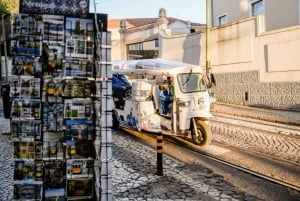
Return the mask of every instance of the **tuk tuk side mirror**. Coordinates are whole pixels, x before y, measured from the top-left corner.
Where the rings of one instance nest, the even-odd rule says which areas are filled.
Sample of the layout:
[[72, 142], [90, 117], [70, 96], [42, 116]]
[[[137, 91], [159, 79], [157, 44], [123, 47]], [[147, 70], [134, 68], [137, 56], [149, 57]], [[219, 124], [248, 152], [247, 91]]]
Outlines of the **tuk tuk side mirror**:
[[210, 88], [216, 85], [216, 83], [215, 78], [213, 73], [210, 73], [209, 82], [207, 83], [207, 87]]
[[217, 85], [216, 84], [215, 78], [213, 73], [211, 73], [210, 76], [210, 80], [213, 85]]

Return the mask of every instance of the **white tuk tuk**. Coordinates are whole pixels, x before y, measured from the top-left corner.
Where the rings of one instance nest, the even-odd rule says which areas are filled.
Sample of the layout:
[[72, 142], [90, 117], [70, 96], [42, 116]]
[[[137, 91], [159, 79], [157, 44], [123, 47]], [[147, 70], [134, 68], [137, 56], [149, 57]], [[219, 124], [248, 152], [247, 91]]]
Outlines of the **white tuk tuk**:
[[[112, 68], [113, 74], [125, 74], [132, 85], [132, 89], [125, 94], [123, 106], [115, 105], [113, 115], [113, 127], [124, 127], [137, 130], [142, 131], [188, 137], [190, 136], [195, 144], [204, 147], [210, 144], [212, 136], [208, 121], [211, 116], [210, 109], [210, 97], [204, 77], [203, 70], [200, 66], [193, 65], [185, 63], [160, 59], [147, 59], [143, 60], [119, 61], [113, 63]], [[174, 79], [174, 94], [170, 98], [167, 79]], [[116, 104], [116, 97], [114, 101]]]

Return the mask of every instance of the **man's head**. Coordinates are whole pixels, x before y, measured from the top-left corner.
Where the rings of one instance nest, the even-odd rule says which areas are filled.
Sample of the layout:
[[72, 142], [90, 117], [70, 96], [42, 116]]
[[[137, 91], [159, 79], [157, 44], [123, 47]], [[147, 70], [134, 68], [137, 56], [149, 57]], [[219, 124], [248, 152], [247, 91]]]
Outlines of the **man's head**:
[[170, 76], [167, 77], [168, 83], [174, 83], [174, 78]]

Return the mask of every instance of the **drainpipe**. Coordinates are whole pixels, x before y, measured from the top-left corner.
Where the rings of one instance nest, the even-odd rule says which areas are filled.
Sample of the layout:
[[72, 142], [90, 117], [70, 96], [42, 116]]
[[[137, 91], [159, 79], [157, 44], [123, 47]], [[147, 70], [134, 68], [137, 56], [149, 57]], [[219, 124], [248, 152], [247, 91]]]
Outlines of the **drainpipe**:
[[2, 65], [3, 67], [2, 62], [2, 58], [1, 45], [1, 41], [0, 44], [0, 94], [2, 94]]
[[209, 78], [209, 73], [211, 68], [210, 67], [210, 51], [209, 47], [211, 46], [209, 46], [210, 40], [210, 18], [211, 18], [210, 14], [211, 4], [211, 0], [206, 0], [206, 73]]

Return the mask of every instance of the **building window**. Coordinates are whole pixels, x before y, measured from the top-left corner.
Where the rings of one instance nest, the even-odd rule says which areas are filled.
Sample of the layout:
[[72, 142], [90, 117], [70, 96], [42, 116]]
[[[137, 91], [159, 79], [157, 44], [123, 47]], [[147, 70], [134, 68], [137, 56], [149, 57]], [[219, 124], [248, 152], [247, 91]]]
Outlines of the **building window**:
[[224, 14], [217, 16], [218, 22], [218, 26], [224, 25], [224, 24], [228, 23], [228, 16], [226, 12], [225, 14]]
[[154, 48], [159, 48], [159, 43], [158, 39], [155, 39], [154, 44]]
[[143, 50], [143, 44], [141, 43], [135, 43], [137, 44], [133, 44], [129, 45], [129, 50]]
[[300, 23], [300, 0], [298, 0], [298, 11], [299, 21], [299, 25]]
[[140, 43], [138, 44], [137, 45], [137, 49], [139, 50], [143, 50], [143, 45], [144, 44]]
[[251, 16], [264, 15], [265, 13], [264, 4], [264, 0], [252, 0], [251, 2], [250, 0], [251, 10]]

